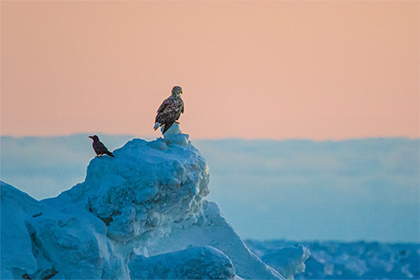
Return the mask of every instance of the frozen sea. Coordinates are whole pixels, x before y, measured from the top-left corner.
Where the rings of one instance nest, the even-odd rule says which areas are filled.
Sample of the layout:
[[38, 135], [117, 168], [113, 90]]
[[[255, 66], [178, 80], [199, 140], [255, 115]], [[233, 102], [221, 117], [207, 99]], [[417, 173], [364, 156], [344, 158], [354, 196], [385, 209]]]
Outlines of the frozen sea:
[[420, 244], [412, 243], [392, 243], [366, 242], [362, 241], [356, 242], [323, 241], [298, 242], [285, 240], [260, 241], [256, 240], [244, 240], [251, 251], [261, 258], [281, 248], [288, 247], [295, 247], [300, 243], [310, 250], [311, 255], [305, 263], [305, 272], [295, 275], [294, 279], [420, 279]]

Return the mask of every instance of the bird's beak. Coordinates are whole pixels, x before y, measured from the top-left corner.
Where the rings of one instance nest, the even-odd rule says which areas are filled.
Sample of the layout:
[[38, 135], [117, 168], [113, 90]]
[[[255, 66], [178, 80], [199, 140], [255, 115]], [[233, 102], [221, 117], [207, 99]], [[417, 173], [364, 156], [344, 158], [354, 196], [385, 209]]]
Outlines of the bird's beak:
[[93, 139], [93, 136], [89, 136], [87, 137]]
[[182, 94], [184, 92], [182, 91], [179, 93]]

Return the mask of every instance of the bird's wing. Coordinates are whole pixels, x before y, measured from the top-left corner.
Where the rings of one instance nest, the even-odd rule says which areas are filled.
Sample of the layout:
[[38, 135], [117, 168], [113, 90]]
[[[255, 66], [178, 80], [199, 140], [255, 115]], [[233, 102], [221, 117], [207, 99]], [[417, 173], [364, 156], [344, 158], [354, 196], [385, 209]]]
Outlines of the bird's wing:
[[158, 109], [157, 112], [158, 113], [162, 112], [171, 102], [172, 100], [169, 98], [168, 98], [164, 100]]
[[102, 142], [99, 142], [98, 141], [97, 146], [98, 151], [104, 153], [109, 152], [108, 150]]
[[168, 120], [172, 119], [175, 111], [176, 107], [175, 101], [172, 99], [168, 99], [164, 101], [164, 103], [160, 106], [163, 108], [159, 108], [158, 112], [155, 119], [155, 122], [162, 124], [166, 123]]

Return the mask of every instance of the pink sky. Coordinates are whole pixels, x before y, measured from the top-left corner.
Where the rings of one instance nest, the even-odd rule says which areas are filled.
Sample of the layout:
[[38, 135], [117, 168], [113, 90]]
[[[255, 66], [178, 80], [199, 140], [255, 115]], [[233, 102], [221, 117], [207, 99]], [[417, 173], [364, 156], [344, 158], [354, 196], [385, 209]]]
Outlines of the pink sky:
[[181, 129], [193, 138], [311, 138], [316, 140], [398, 136], [419, 137], [420, 35], [420, 3], [416, 1], [349, 1], [191, 2], [90, 1], [86, 2], [22, 1], [15, 2], [1, 1], [1, 135], [57, 135], [79, 133], [135, 134], [145, 136], [160, 135], [152, 130], [156, 110], [175, 84], [184, 88], [185, 113], [181, 117]]

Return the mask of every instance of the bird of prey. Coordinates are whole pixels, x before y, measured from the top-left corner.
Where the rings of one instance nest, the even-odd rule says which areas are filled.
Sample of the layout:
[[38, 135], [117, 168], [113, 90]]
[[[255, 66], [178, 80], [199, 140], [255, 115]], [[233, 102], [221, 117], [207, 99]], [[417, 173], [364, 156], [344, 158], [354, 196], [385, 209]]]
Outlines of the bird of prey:
[[112, 157], [114, 157], [114, 156], [105, 146], [99, 139], [100, 138], [96, 135], [92, 135], [94, 136], [89, 136], [93, 141], [92, 146], [94, 150], [97, 155], [97, 156], [101, 156], [104, 154], [106, 154]]
[[154, 130], [162, 126], [164, 126], [162, 133], [163, 134], [179, 119], [181, 114], [184, 113], [184, 103], [181, 97], [182, 92], [182, 88], [178, 86], [174, 86], [172, 90], [171, 96], [164, 100], [157, 111], [157, 114], [155, 119], [155, 123]]

